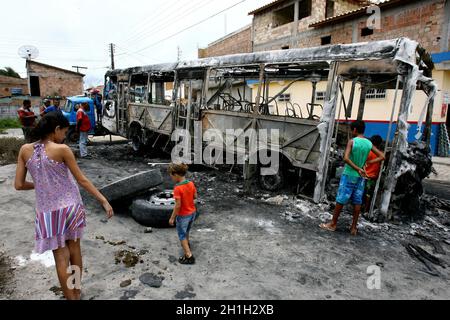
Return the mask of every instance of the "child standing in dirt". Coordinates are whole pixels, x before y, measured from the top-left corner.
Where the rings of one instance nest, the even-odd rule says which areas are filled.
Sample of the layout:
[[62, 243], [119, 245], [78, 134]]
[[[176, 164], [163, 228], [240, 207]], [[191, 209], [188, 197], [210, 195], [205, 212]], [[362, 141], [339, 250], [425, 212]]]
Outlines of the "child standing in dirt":
[[[74, 154], [68, 146], [63, 144], [70, 125], [68, 121], [61, 113], [53, 112], [43, 117], [36, 127], [34, 134], [40, 140], [33, 144], [27, 144], [22, 147], [19, 154], [15, 180], [15, 187], [17, 191], [36, 190], [36, 217], [35, 221], [36, 241], [35, 250], [39, 255], [52, 249], [55, 261], [58, 277], [66, 299], [71, 300], [79, 300], [81, 296], [81, 288], [82, 258], [80, 244], [84, 228], [86, 227], [85, 210], [77, 182], [100, 202], [106, 212], [108, 218], [113, 217], [113, 209], [107, 200], [83, 174], [77, 164]], [[69, 281], [72, 276], [72, 272], [75, 272], [75, 289]], [[27, 171], [30, 172], [33, 182], [26, 181]]]
[[[381, 164], [384, 159], [379, 157], [372, 151], [369, 154], [365, 168], [367, 175], [368, 180], [367, 181], [365, 191], [365, 202], [364, 211], [367, 212], [370, 210], [371, 202], [380, 173], [381, 169]], [[380, 150], [383, 142], [382, 136], [376, 135], [370, 139], [372, 143], [376, 148]]]
[[195, 259], [191, 250], [190, 241], [190, 231], [195, 220], [196, 219], [197, 211], [195, 204], [195, 199], [197, 199], [197, 191], [194, 183], [186, 179], [186, 175], [188, 170], [188, 166], [184, 164], [171, 164], [169, 167], [169, 173], [172, 179], [176, 184], [174, 191], [174, 196], [176, 203], [174, 210], [170, 219], [169, 224], [174, 226], [176, 222], [176, 226], [180, 242], [184, 252], [184, 256], [179, 259], [180, 264], [190, 265], [195, 264]]
[[349, 141], [345, 152], [344, 159], [346, 165], [343, 175], [341, 179], [336, 202], [337, 202], [332, 221], [327, 224], [323, 224], [319, 227], [329, 231], [336, 231], [338, 219], [344, 207], [351, 201], [354, 206], [354, 211], [353, 222], [351, 228], [351, 234], [355, 236], [357, 233], [357, 225], [363, 201], [367, 174], [364, 168], [366, 164], [370, 151], [374, 152], [380, 161], [384, 161], [384, 154], [375, 147], [372, 142], [364, 137], [366, 127], [364, 121], [357, 121], [351, 124], [353, 139]]

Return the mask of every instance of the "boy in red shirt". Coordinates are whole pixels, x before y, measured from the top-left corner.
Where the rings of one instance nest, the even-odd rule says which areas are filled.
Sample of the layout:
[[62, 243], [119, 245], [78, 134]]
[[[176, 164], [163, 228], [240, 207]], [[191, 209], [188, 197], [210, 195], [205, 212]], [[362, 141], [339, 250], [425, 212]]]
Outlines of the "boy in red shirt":
[[[372, 199], [375, 189], [379, 175], [380, 175], [382, 159], [378, 158], [376, 154], [371, 151], [368, 157], [365, 168], [367, 176], [367, 180], [365, 194], [365, 207], [364, 209], [367, 213], [370, 209]], [[376, 148], [380, 150], [383, 142], [382, 136], [376, 135], [370, 139], [372, 143]]]
[[78, 109], [77, 114], [77, 130], [79, 131], [80, 135], [79, 143], [80, 153], [81, 158], [87, 158], [88, 156], [87, 144], [88, 140], [89, 131], [91, 130], [91, 124], [88, 114], [87, 116], [87, 112], [89, 109], [89, 104], [87, 103], [82, 103], [80, 108]]
[[195, 259], [191, 251], [189, 239], [190, 231], [195, 220], [197, 210], [195, 204], [195, 199], [197, 199], [197, 191], [194, 183], [185, 178], [188, 170], [188, 166], [184, 164], [171, 164], [169, 167], [169, 173], [172, 179], [176, 184], [174, 191], [174, 196], [176, 203], [174, 210], [169, 222], [170, 225], [174, 226], [176, 221], [176, 226], [181, 245], [184, 251], [184, 256], [179, 259], [180, 264], [190, 265], [195, 264]]

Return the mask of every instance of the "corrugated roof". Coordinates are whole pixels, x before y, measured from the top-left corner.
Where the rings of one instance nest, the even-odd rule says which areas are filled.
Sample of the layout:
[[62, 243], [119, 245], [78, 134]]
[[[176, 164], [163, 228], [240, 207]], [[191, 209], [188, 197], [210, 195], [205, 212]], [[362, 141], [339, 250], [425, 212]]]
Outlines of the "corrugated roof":
[[[274, 6], [288, 1], [289, 0], [276, 0], [254, 10], [249, 13], [249, 15], [253, 15], [257, 13], [261, 12], [270, 8]], [[353, 2], [357, 2], [362, 4], [366, 3], [371, 0], [343, 0], [346, 1]], [[382, 1], [384, 0], [380, 0]]]
[[289, 0], [275, 0], [265, 5], [250, 12], [249, 15], [253, 15], [257, 13], [265, 10], [275, 5], [288, 1]]
[[377, 1], [370, 1], [374, 4], [366, 6], [331, 17], [315, 22], [309, 26], [312, 27], [318, 27], [329, 24], [333, 22], [344, 20], [352, 17], [359, 16], [367, 14], [367, 9], [374, 5], [381, 7], [379, 8], [384, 8], [401, 4], [411, 2], [411, 0], [379, 0]]

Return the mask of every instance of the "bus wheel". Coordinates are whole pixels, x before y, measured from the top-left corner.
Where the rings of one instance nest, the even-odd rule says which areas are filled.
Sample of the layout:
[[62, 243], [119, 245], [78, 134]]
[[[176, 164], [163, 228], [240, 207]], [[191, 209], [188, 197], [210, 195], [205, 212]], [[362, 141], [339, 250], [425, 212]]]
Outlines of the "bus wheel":
[[280, 168], [276, 174], [274, 175], [261, 175], [260, 173], [260, 183], [262, 188], [268, 191], [277, 191], [283, 188], [285, 183], [285, 177], [282, 169]]
[[135, 153], [139, 153], [143, 151], [144, 147], [143, 135], [143, 131], [140, 127], [134, 126], [136, 127], [133, 127], [130, 137], [131, 143], [132, 141], [132, 146], [133, 150]]
[[68, 135], [67, 137], [69, 142], [74, 143], [78, 143], [79, 141], [79, 134], [75, 128], [71, 128], [69, 131]]

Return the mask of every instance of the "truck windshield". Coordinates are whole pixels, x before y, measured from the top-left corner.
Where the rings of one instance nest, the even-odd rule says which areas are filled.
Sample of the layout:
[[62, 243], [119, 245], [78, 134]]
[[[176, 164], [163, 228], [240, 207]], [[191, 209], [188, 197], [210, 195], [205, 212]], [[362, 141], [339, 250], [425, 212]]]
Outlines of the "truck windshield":
[[71, 101], [67, 100], [69, 101], [66, 101], [66, 103], [64, 107], [64, 111], [68, 113], [70, 113], [72, 110], [72, 106], [73, 106]]

